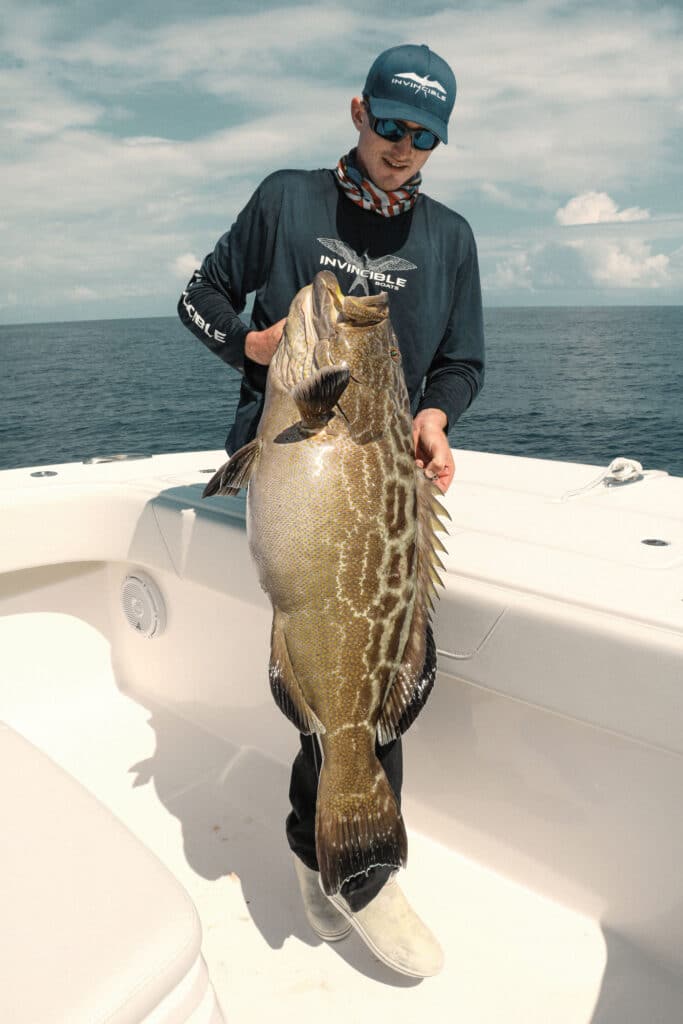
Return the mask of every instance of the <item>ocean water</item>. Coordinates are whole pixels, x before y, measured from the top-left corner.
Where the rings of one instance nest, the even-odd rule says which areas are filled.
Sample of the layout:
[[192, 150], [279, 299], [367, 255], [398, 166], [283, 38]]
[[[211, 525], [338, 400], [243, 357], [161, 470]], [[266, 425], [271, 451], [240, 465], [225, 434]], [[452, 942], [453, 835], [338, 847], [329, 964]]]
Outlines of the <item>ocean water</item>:
[[[683, 307], [533, 308], [493, 308], [486, 312], [487, 369], [485, 388], [449, 434], [453, 447], [606, 465], [617, 455], [638, 459], [644, 466], [683, 476]], [[79, 460], [116, 453], [157, 453], [222, 448], [237, 403], [240, 376], [202, 345], [173, 317], [0, 327], [0, 469]]]

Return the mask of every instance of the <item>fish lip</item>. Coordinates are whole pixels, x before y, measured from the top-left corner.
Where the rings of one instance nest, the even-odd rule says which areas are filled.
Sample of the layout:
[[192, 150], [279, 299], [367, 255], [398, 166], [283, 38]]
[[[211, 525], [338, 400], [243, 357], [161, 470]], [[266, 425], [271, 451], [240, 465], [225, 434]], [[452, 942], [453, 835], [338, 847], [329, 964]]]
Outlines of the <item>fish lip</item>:
[[346, 325], [360, 328], [383, 322], [389, 317], [389, 300], [387, 292], [383, 291], [379, 293], [365, 296], [345, 296], [344, 305], [339, 316], [337, 323], [340, 328]]

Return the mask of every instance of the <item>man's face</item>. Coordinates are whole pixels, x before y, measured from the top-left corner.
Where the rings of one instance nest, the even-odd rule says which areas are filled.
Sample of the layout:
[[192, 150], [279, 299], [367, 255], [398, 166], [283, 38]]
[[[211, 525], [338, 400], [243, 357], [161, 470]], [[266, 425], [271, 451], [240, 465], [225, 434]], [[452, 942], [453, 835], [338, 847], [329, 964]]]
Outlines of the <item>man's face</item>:
[[[396, 190], [423, 167], [433, 150], [424, 151], [413, 148], [411, 136], [407, 134], [399, 142], [391, 142], [382, 138], [372, 130], [368, 112], [362, 100], [356, 96], [351, 103], [352, 120], [359, 133], [359, 139], [357, 149], [357, 162], [362, 173], [385, 191]], [[413, 128], [421, 127], [417, 122], [405, 121], [406, 126]]]

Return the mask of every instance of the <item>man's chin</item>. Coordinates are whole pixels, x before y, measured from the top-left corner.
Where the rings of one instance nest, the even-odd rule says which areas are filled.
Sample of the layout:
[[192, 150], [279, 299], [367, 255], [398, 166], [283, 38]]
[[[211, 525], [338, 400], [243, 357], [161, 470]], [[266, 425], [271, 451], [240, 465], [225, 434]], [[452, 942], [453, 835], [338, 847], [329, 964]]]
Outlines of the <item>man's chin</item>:
[[377, 177], [373, 178], [376, 184], [385, 191], [395, 191], [404, 185], [414, 175], [408, 170], [395, 170], [382, 166], [377, 173]]

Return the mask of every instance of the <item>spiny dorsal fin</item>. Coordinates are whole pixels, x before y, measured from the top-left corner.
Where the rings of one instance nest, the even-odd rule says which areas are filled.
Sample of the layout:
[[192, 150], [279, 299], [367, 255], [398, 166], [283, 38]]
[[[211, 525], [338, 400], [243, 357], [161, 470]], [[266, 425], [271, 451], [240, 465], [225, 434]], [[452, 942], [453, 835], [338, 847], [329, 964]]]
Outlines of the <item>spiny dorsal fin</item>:
[[445, 550], [436, 536], [436, 528], [445, 529], [437, 517], [448, 514], [438, 500], [439, 489], [425, 477], [421, 469], [416, 468], [415, 472], [418, 501], [418, 513], [416, 595], [412, 620], [403, 658], [385, 698], [377, 728], [378, 741], [383, 745], [396, 738], [410, 726], [424, 706], [433, 686], [436, 673], [436, 652], [429, 615], [434, 607], [437, 585], [443, 585], [437, 571], [444, 568], [436, 552], [437, 547]]
[[294, 387], [290, 393], [300, 412], [303, 428], [310, 430], [318, 430], [325, 426], [332, 414], [333, 409], [348, 384], [350, 377], [350, 369], [345, 366], [329, 366], [317, 371]]
[[246, 486], [252, 473], [256, 467], [261, 450], [262, 442], [260, 438], [256, 438], [233, 454], [229, 460], [219, 469], [206, 486], [201, 497], [207, 497], [215, 495], [236, 495], [241, 488]]

